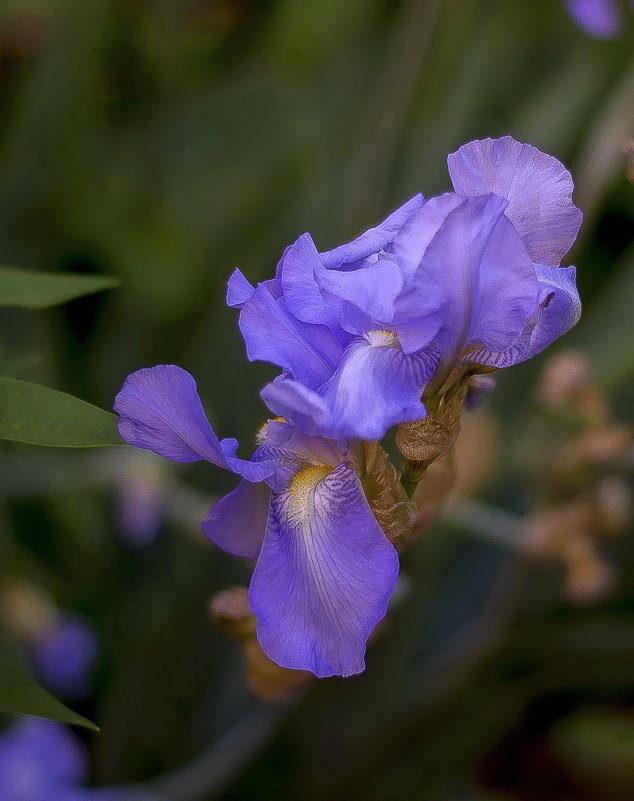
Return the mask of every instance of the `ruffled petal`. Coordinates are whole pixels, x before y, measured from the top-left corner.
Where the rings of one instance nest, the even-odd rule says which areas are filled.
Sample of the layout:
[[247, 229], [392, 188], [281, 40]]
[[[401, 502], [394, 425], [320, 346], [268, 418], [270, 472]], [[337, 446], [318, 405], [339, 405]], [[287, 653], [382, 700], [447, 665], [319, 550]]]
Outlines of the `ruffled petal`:
[[323, 325], [310, 325], [299, 320], [289, 312], [283, 297], [275, 298], [267, 285], [261, 284], [243, 308], [240, 315], [240, 327], [246, 346], [248, 359], [271, 362], [285, 369], [296, 379], [310, 386], [319, 385], [331, 375], [341, 353], [341, 347], [329, 329]]
[[[389, 252], [393, 254], [398, 262], [405, 280], [411, 279], [415, 274], [421, 263], [423, 257], [428, 246], [451, 211], [463, 202], [463, 198], [453, 193], [448, 193], [431, 199], [409, 218], [389, 247]], [[401, 304], [396, 305], [399, 309]]]
[[336, 328], [338, 320], [336, 310], [325, 301], [317, 281], [317, 275], [325, 270], [315, 245], [309, 233], [305, 233], [297, 239], [295, 243], [286, 249], [278, 268], [283, 288], [285, 300], [288, 308], [297, 319], [307, 323], [320, 324]]
[[420, 399], [425, 385], [437, 366], [437, 360], [431, 352], [421, 352], [409, 355], [404, 354], [394, 334], [383, 331], [375, 331], [355, 340], [348, 348], [336, 373], [319, 391], [330, 410], [331, 424], [322, 432], [331, 438], [345, 437], [357, 437], [363, 439], [380, 440], [392, 425], [420, 419], [426, 416], [426, 410]]
[[253, 576], [249, 593], [251, 607], [258, 619], [257, 634], [264, 651], [277, 663], [288, 668], [309, 670], [320, 677], [335, 675], [347, 676], [363, 671], [366, 640], [384, 614], [398, 574], [398, 557], [370, 510], [356, 472], [343, 462], [324, 478], [317, 467], [310, 467], [298, 474], [289, 491], [272, 497], [266, 536]]
[[243, 480], [237, 488], [216, 502], [211, 509], [207, 518], [201, 525], [203, 532], [222, 550], [240, 557], [257, 558], [260, 551], [265, 531], [271, 491], [265, 483], [253, 483]]
[[275, 414], [283, 417], [290, 421], [307, 434], [316, 435], [329, 429], [331, 424], [331, 414], [325, 402], [318, 393], [286, 375], [281, 375], [261, 390], [260, 395], [270, 410]]
[[500, 368], [519, 363], [533, 357], [573, 327], [579, 319], [581, 311], [581, 305], [575, 281], [576, 271], [575, 267], [561, 268], [553, 268], [542, 265], [534, 265], [538, 280], [540, 293], [538, 307], [518, 341], [508, 348], [500, 352], [495, 352], [484, 348], [480, 348], [466, 355], [463, 361]]
[[276, 467], [270, 462], [254, 463], [240, 459], [234, 455], [238, 443], [231, 439], [219, 441], [207, 419], [198, 394], [195, 380], [188, 372], [175, 365], [161, 365], [143, 369], [129, 375], [115, 400], [114, 409], [119, 415], [119, 433], [127, 443], [136, 447], [148, 449], [166, 458], [180, 462], [191, 462], [203, 459], [211, 463], [237, 473], [251, 481], [260, 481], [271, 475]]
[[440, 351], [443, 364], [457, 363], [463, 350], [473, 342], [495, 350], [506, 348], [520, 336], [536, 307], [538, 293], [537, 282], [531, 261], [516, 231], [504, 214], [506, 203], [502, 198], [489, 195], [464, 201], [450, 213], [427, 249], [420, 267], [412, 281], [407, 309], [400, 313], [395, 327], [405, 352], [412, 353], [433, 344]]
[[227, 305], [233, 308], [241, 309], [244, 305], [251, 297], [255, 291], [255, 287], [249, 282], [240, 270], [236, 268], [229, 279], [227, 287], [226, 300]]
[[319, 285], [337, 312], [338, 319], [345, 314], [345, 304], [350, 304], [368, 318], [387, 324], [391, 322], [394, 316], [395, 302], [403, 287], [403, 276], [398, 263], [385, 254], [372, 263], [352, 270], [323, 269], [317, 276]]
[[320, 254], [322, 263], [328, 268], [334, 268], [360, 260], [385, 248], [392, 242], [402, 227], [407, 221], [425, 202], [424, 197], [419, 193], [406, 202], [392, 213], [376, 227], [369, 229], [352, 241]]
[[338, 341], [343, 341], [337, 334], [348, 303], [368, 317], [386, 322], [393, 318], [395, 301], [403, 287], [403, 279], [399, 265], [386, 256], [354, 269], [326, 269], [309, 234], [304, 234], [291, 246], [287, 249], [281, 261], [280, 271], [286, 304], [294, 316], [303, 322], [326, 325], [334, 331]]
[[572, 202], [573, 181], [570, 174], [558, 160], [527, 144], [521, 144], [508, 135], [499, 139], [487, 139], [470, 142], [448, 156], [449, 172], [456, 192], [469, 198], [491, 193], [507, 199], [509, 203], [506, 214], [514, 224], [534, 262], [556, 267], [575, 241], [583, 217], [582, 213]]

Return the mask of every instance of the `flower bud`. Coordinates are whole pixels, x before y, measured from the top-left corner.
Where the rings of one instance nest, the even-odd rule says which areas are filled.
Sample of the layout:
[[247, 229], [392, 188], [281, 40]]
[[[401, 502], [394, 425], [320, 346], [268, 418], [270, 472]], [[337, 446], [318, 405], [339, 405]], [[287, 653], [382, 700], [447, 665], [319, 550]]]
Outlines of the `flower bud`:
[[362, 479], [365, 495], [376, 518], [389, 540], [394, 542], [412, 528], [416, 518], [416, 504], [409, 500], [396, 471], [388, 455], [377, 442], [368, 442], [366, 448], [366, 472]]
[[210, 616], [216, 625], [225, 635], [238, 640], [246, 640], [255, 637], [256, 618], [250, 609], [246, 587], [234, 586], [218, 593], [210, 600], [208, 608]]
[[605, 424], [609, 415], [608, 406], [604, 394], [596, 383], [592, 364], [588, 356], [581, 351], [567, 350], [556, 354], [547, 361], [539, 376], [536, 392], [538, 402], [547, 409], [560, 410], [569, 407], [576, 409], [588, 422], [594, 425]]
[[462, 404], [467, 391], [467, 382], [463, 381], [456, 387], [441, 397], [436, 408], [430, 408], [427, 417], [417, 421], [401, 424], [396, 435], [396, 443], [401, 453], [408, 459], [419, 464], [422, 470], [444, 454], [452, 447], [460, 431]]

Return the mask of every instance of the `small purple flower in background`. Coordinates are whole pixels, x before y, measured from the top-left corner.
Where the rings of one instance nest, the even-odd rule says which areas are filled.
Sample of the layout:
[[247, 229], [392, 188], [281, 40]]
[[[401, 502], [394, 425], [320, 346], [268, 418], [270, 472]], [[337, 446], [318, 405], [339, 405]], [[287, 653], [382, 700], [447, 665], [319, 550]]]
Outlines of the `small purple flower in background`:
[[115, 409], [120, 414], [119, 431], [125, 441], [175, 461], [190, 462], [203, 459], [240, 475], [243, 479], [238, 488], [217, 502], [202, 527], [208, 537], [227, 552], [257, 560], [249, 594], [250, 606], [258, 618], [257, 636], [265, 652], [281, 666], [312, 671], [318, 676], [349, 675], [363, 671], [366, 640], [384, 614], [398, 574], [398, 558], [365, 498], [362, 482], [364, 443], [352, 442], [345, 446], [321, 437], [307, 436], [283, 421], [268, 421], [258, 436], [259, 446], [249, 462], [236, 457], [236, 440], [218, 440], [205, 415], [192, 375], [174, 365], [164, 365], [133, 372], [116, 398]]
[[50, 721], [36, 718], [24, 718], [0, 734], [0, 801], [100, 801], [125, 801], [125, 795], [117, 790], [101, 789], [87, 789], [83, 786], [89, 778], [89, 760], [83, 744], [63, 725]]
[[378, 440], [394, 425], [426, 417], [425, 398], [445, 391], [465, 374], [509, 366], [533, 357], [576, 323], [580, 312], [574, 267], [562, 268], [559, 263], [576, 238], [583, 214], [570, 201], [573, 187], [569, 172], [555, 159], [510, 137], [470, 142], [447, 158], [455, 191], [428, 201], [418, 194], [381, 223], [352, 242], [319, 254], [309, 234], [302, 235], [283, 255], [275, 278], [254, 288], [238, 270], [231, 276], [227, 304], [241, 309], [240, 324], [249, 359], [270, 361], [285, 371], [261, 392], [269, 408], [310, 434], [320, 434], [336, 439], [348, 436]]
[[48, 688], [68, 699], [77, 700], [85, 698], [91, 692], [92, 671], [100, 652], [99, 638], [95, 629], [88, 621], [76, 614], [64, 611], [59, 613], [52, 624], [40, 631], [31, 643], [31, 652], [38, 675]]
[[155, 458], [137, 451], [132, 459], [126, 463], [121, 479], [117, 484], [116, 498], [119, 526], [123, 542], [131, 548], [140, 549], [147, 547], [155, 540], [165, 513], [166, 506], [170, 491], [169, 480]]
[[580, 29], [589, 36], [602, 39], [614, 39], [622, 33], [624, 25], [623, 14], [619, 0], [567, 0], [566, 4], [568, 12]]

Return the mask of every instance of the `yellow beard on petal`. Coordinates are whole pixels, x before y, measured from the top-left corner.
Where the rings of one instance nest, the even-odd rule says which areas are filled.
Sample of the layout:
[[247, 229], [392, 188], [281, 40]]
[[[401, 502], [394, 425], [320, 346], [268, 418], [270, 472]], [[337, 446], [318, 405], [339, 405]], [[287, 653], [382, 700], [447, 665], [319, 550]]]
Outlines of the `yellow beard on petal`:
[[256, 434], [256, 443], [260, 445], [264, 444], [266, 440], [268, 427], [270, 422], [278, 422], [287, 423], [286, 419], [283, 417], [277, 417], [272, 420], [268, 420], [260, 426]]
[[288, 510], [289, 520], [293, 526], [304, 526], [313, 511], [312, 490], [335, 469], [331, 465], [320, 464], [305, 467], [296, 473], [290, 482], [289, 489], [290, 498]]
[[399, 347], [400, 343], [397, 336], [394, 332], [383, 329], [378, 329], [367, 332], [364, 337], [372, 347]]

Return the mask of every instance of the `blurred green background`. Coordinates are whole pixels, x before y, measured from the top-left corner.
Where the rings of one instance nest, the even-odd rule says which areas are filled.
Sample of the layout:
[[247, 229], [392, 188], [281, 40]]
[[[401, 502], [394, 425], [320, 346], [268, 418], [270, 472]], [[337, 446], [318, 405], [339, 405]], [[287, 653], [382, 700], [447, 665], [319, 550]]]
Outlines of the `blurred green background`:
[[[469, 139], [510, 134], [560, 158], [571, 169], [586, 223], [566, 263], [576, 263], [584, 312], [578, 328], [553, 348], [580, 347], [590, 356], [619, 421], [631, 422], [634, 363], [634, 148], [634, 13], [620, 38], [600, 42], [582, 34], [557, 0], [88, 0], [2, 0], [0, 7], [0, 262], [25, 268], [120, 276], [122, 287], [47, 311], [2, 311], [1, 372], [64, 390], [107, 409], [129, 371], [158, 363], [177, 363], [194, 373], [218, 434], [238, 437], [247, 455], [266, 412], [257, 392], [274, 368], [246, 362], [234, 312], [223, 305], [226, 279], [237, 264], [253, 282], [270, 276], [284, 247], [308, 229], [323, 251], [369, 227], [418, 190], [429, 196], [449, 188], [445, 156]], [[101, 735], [85, 735], [94, 756], [94, 781], [100, 784], [173, 778], [173, 801], [219, 798], [235, 801], [446, 801], [634, 799], [634, 548], [626, 530], [596, 546], [613, 577], [606, 591], [582, 598], [566, 596], [564, 570], [556, 560], [536, 564], [515, 547], [519, 522], [549, 495], [538, 479], [562, 424], [539, 410], [533, 391], [544, 356], [499, 374], [497, 390], [480, 413], [498, 434], [479, 445], [495, 462], [465, 502], [457, 502], [405, 555], [401, 600], [369, 656], [364, 676], [316, 683], [290, 703], [260, 705], [245, 684], [239, 646], [216, 631], [207, 615], [207, 599], [226, 586], [248, 582], [248, 566], [205, 543], [196, 526], [213, 498], [233, 487], [233, 478], [205, 465], [181, 466], [120, 452], [72, 451], [3, 444], [0, 451], [0, 581], [24, 594], [26, 586], [94, 621], [104, 642], [92, 696], [75, 707], [101, 725]], [[145, 548], [128, 546], [120, 501], [137, 491], [162, 500], [159, 536]], [[6, 622], [0, 628], [0, 650], [16, 664], [28, 665], [24, 639]], [[633, 468], [631, 454], [619, 468], [621, 477]], [[191, 764], [203, 752], [211, 762]]]

